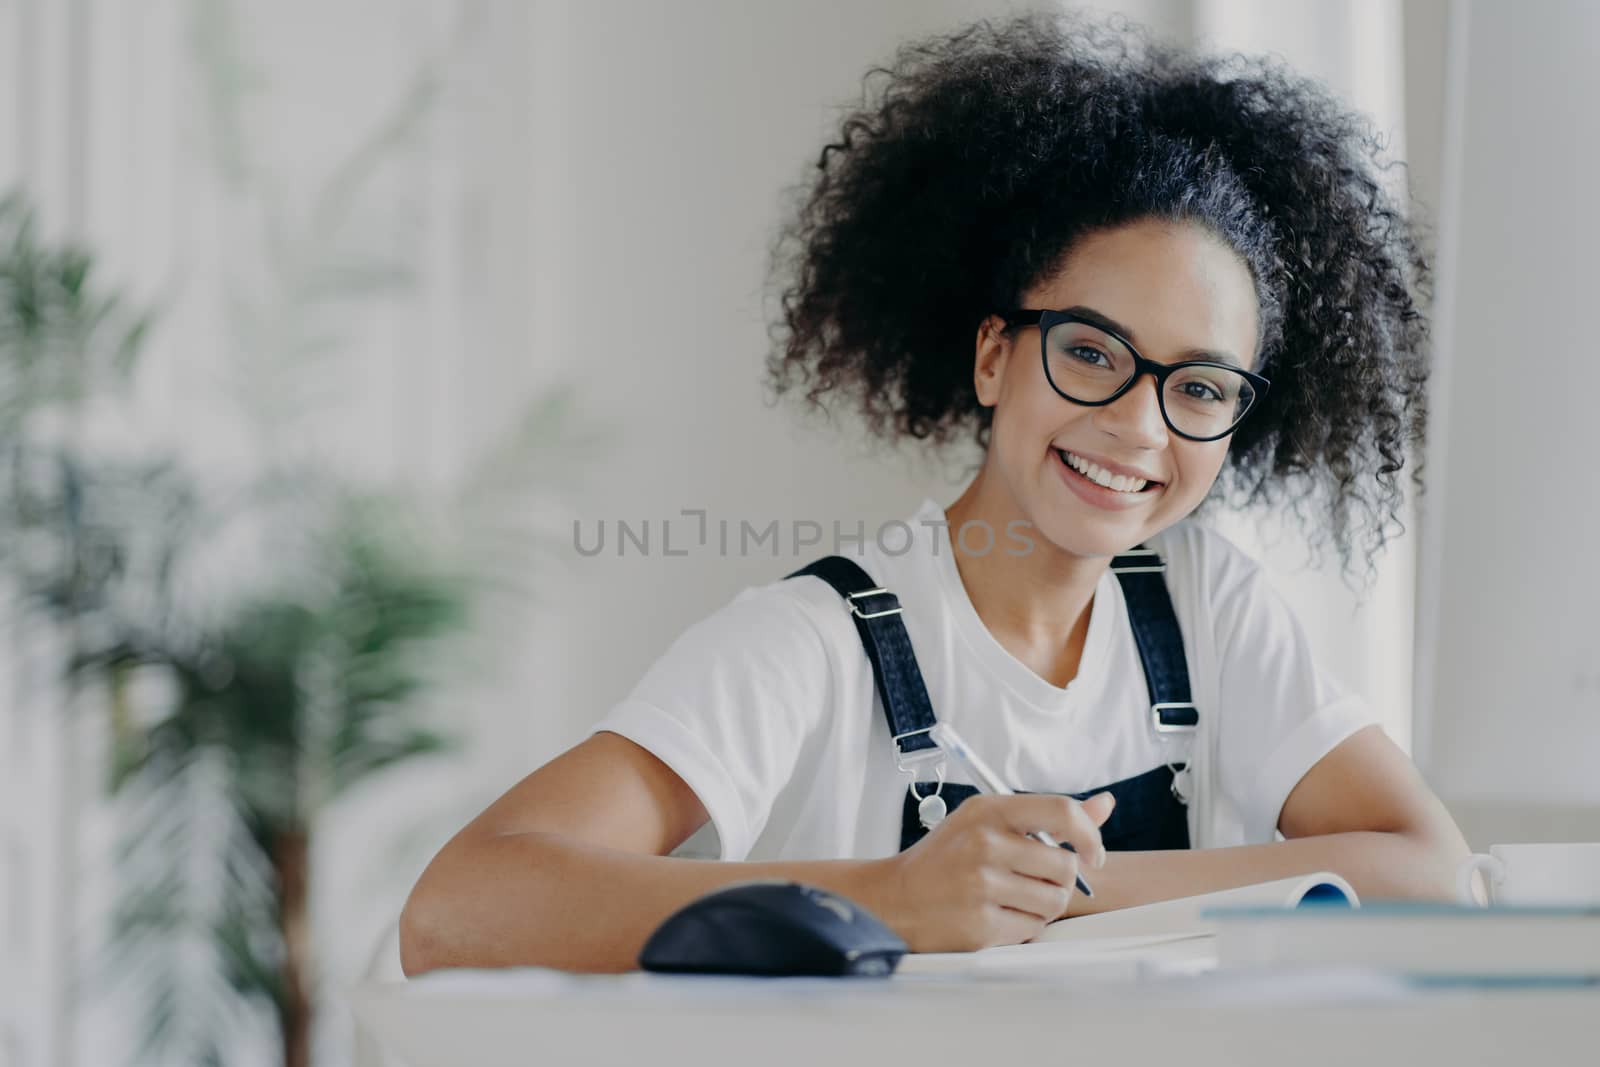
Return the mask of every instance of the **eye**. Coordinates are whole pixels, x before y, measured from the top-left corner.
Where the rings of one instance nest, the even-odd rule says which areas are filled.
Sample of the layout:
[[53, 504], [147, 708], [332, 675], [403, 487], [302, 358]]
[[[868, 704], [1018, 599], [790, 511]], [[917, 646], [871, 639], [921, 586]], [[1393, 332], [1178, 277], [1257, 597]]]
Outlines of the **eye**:
[[1224, 398], [1221, 392], [1207, 382], [1195, 379], [1191, 379], [1181, 383], [1178, 387], [1184, 396], [1188, 399], [1222, 401]]
[[1106, 354], [1094, 348], [1085, 346], [1075, 346], [1066, 351], [1080, 361], [1094, 365], [1101, 365], [1093, 362], [1097, 359], [1105, 361], [1104, 365], [1109, 366], [1109, 359]]

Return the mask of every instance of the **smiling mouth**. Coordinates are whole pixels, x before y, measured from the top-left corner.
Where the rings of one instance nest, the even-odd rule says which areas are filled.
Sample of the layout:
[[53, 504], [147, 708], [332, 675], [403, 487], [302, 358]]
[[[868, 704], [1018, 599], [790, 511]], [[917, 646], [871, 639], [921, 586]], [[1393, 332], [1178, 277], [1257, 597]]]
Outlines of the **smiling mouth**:
[[1093, 463], [1062, 449], [1053, 449], [1065, 465], [1086, 479], [1106, 489], [1131, 495], [1148, 492], [1161, 488], [1164, 483], [1120, 475], [1114, 475]]

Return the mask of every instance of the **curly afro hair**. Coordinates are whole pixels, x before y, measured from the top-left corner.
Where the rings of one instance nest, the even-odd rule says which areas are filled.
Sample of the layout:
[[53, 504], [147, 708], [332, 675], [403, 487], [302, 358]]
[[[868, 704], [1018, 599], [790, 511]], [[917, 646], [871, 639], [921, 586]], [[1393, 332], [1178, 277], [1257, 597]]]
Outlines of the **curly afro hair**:
[[1204, 56], [1155, 42], [1127, 19], [1032, 14], [902, 47], [891, 67], [869, 71], [862, 105], [844, 118], [838, 140], [826, 146], [773, 250], [772, 282], [781, 292], [781, 321], [773, 324], [768, 383], [778, 395], [800, 384], [815, 409], [835, 390], [854, 400], [874, 434], [892, 442], [908, 437], [943, 444], [968, 432], [986, 449], [992, 412], [977, 402], [972, 363], [975, 331], [986, 316], [1019, 306], [1021, 293], [1053, 275], [1082, 236], [1147, 218], [1201, 224], [1233, 248], [1253, 273], [1260, 309], [1258, 364], [1273, 387], [1235, 434], [1219, 485], [1239, 504], [1283, 504], [1302, 521], [1314, 550], [1332, 538], [1346, 567], [1378, 551], [1401, 524], [1406, 489], [1398, 476], [1410, 451], [1419, 458], [1425, 423], [1428, 323], [1417, 302], [1431, 298], [1431, 273], [1418, 228], [1375, 177], [1383, 144], [1365, 120], [1277, 60]]

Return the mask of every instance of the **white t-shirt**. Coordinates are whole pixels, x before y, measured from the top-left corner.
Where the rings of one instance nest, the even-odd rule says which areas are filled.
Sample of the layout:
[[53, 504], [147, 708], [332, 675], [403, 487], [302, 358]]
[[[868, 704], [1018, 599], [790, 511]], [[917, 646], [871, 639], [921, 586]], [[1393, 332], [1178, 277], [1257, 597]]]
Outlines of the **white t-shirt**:
[[[1192, 735], [1157, 734], [1151, 721], [1150, 699], [1118, 579], [1108, 571], [1097, 585], [1078, 675], [1064, 689], [1051, 684], [1009, 653], [984, 626], [961, 582], [943, 509], [928, 498], [907, 522], [913, 535], [909, 548], [893, 555], [870, 536], [853, 559], [880, 585], [897, 595], [935, 715], [953, 726], [1014, 790], [1065, 793], [1096, 789], [1180, 759], [1191, 761], [1189, 829], [1194, 848], [1272, 841], [1283, 802], [1305, 772], [1340, 741], [1375, 719], [1370, 708], [1317, 665], [1298, 622], [1259, 566], [1214, 530], [1184, 520], [1146, 542], [1168, 562], [1166, 577], [1183, 638], [1201, 728]], [[805, 576], [748, 588], [682, 633], [594, 729], [617, 732], [652, 752], [680, 775], [704, 804], [716, 832], [722, 860], [877, 858], [898, 851], [907, 775], [900, 771], [867, 656], [843, 599], [819, 577]], [[905, 536], [895, 528], [882, 539], [897, 550]], [[1001, 536], [994, 552], [1016, 546]], [[948, 782], [967, 781], [951, 766]]]

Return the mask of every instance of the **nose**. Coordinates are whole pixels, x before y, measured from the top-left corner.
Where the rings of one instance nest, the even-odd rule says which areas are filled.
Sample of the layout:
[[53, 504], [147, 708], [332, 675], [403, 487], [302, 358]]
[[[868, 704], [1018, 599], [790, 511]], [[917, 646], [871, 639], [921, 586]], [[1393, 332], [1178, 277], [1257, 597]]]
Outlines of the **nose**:
[[1156, 379], [1149, 374], [1141, 376], [1131, 389], [1112, 403], [1097, 409], [1095, 422], [1098, 428], [1131, 446], [1147, 448], [1160, 448], [1168, 442], [1169, 431], [1161, 412]]

